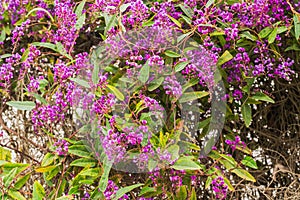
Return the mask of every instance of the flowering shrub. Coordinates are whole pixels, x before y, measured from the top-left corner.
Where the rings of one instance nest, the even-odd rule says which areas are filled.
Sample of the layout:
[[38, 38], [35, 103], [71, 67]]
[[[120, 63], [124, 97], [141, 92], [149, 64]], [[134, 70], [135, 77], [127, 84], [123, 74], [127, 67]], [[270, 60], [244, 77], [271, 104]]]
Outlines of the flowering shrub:
[[[229, 177], [255, 182], [255, 178], [249, 172], [249, 168], [258, 169], [251, 150], [239, 137], [243, 128], [251, 126], [253, 105], [274, 102], [267, 89], [271, 80], [282, 79], [288, 81], [293, 78], [296, 56], [286, 53], [299, 51], [300, 23], [299, 2], [277, 0], [231, 1], [149, 1], [136, 0], [114, 1], [59, 0], [49, 1], [5, 0], [0, 3], [0, 46], [0, 78], [1, 110], [3, 114], [0, 119], [1, 134], [0, 163], [0, 198], [8, 199], [201, 199], [203, 188], [213, 191], [214, 198], [225, 199], [235, 188]], [[12, 146], [4, 140], [27, 143], [27, 147]], [[19, 120], [9, 122], [7, 115]]]

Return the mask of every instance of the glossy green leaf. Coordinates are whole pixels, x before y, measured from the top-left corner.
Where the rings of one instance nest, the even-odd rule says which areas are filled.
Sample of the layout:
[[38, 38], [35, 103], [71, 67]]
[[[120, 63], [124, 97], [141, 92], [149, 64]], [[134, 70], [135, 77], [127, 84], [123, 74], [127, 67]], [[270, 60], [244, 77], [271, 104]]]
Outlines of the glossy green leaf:
[[251, 108], [249, 104], [243, 104], [241, 108], [242, 115], [245, 123], [246, 127], [249, 127], [251, 123], [252, 119], [252, 112]]
[[111, 85], [107, 85], [107, 87], [117, 98], [118, 99], [121, 101], [124, 101], [124, 95], [115, 87]]
[[116, 194], [114, 198], [113, 199], [113, 200], [117, 200], [123, 196], [125, 194], [133, 190], [134, 189], [144, 185], [145, 184], [136, 184], [129, 186], [119, 189]]
[[91, 169], [82, 170], [79, 174], [82, 176], [98, 176], [100, 172], [100, 168], [89, 168]]
[[256, 182], [256, 180], [248, 171], [241, 168], [237, 168], [239, 169], [234, 169], [231, 171], [241, 178], [249, 181]]
[[108, 179], [109, 175], [112, 165], [112, 163], [105, 161], [104, 160], [103, 166], [104, 170], [99, 182], [99, 188], [101, 192], [104, 192], [106, 189], [108, 183]]
[[69, 147], [68, 152], [71, 154], [76, 155], [80, 157], [84, 157], [87, 158], [91, 157], [91, 152], [88, 151], [84, 145], [73, 145]]
[[160, 77], [160, 78], [154, 80], [149, 83], [148, 89], [149, 91], [153, 91], [159, 87], [163, 82], [164, 81], [164, 77]]
[[193, 9], [191, 9], [188, 5], [184, 4], [180, 4], [179, 6], [186, 16], [190, 18], [191, 19], [193, 17], [194, 13]]
[[252, 97], [253, 99], [267, 102], [274, 103], [275, 103], [275, 101], [267, 95], [261, 92], [259, 92], [255, 93]]
[[242, 33], [241, 32], [240, 37], [245, 38], [246, 38], [252, 41], [256, 41], [257, 39], [257, 37], [253, 35], [248, 31], [246, 31]]
[[205, 183], [205, 189], [208, 189], [212, 182], [212, 177], [210, 176], [208, 176]]
[[70, 166], [84, 167], [88, 166], [93, 167], [97, 164], [96, 160], [91, 158], [79, 158], [81, 159], [77, 159], [72, 162], [71, 162]]
[[13, 190], [9, 190], [8, 193], [8, 194], [12, 199], [17, 200], [26, 200], [26, 198], [18, 191]]
[[250, 156], [246, 156], [241, 162], [242, 164], [246, 166], [254, 169], [258, 169], [258, 167], [255, 160], [251, 157]]
[[14, 168], [5, 176], [4, 175], [3, 182], [5, 187], [7, 188], [12, 182], [15, 177], [16, 177], [17, 173], [17, 168], [18, 167]]
[[35, 169], [36, 172], [41, 173], [52, 171], [53, 169], [57, 167], [58, 166], [47, 166], [45, 167], [39, 167]]
[[79, 85], [89, 89], [91, 88], [88, 82], [82, 79], [76, 78], [68, 78], [72, 81], [73, 81]]
[[115, 14], [111, 16], [105, 13], [104, 14], [106, 27], [105, 28], [104, 35], [107, 36], [107, 31], [108, 31], [113, 27], [116, 25], [116, 19], [117, 21], [116, 15], [117, 14]]
[[183, 186], [180, 186], [178, 193], [177, 193], [175, 198], [177, 199], [175, 200], [186, 200], [187, 198], [187, 190], [185, 185], [181, 185]]
[[275, 39], [276, 39], [277, 33], [278, 28], [276, 28], [278, 27], [274, 28], [268, 37], [268, 43], [270, 44], [274, 43]]
[[217, 64], [219, 66], [220, 66], [229, 61], [233, 58], [233, 57], [229, 51], [227, 50], [220, 56], [222, 57], [219, 57]]
[[187, 92], [183, 94], [182, 95], [179, 99], [179, 102], [182, 103], [197, 100], [195, 99], [199, 99], [205, 97], [209, 95], [209, 92], [203, 91], [198, 91], [194, 92]]
[[34, 102], [28, 101], [11, 101], [7, 102], [7, 104], [8, 105], [15, 108], [19, 110], [25, 110], [30, 111], [35, 108], [36, 104]]
[[171, 168], [178, 170], [198, 170], [202, 168], [194, 161], [189, 157], [185, 157], [187, 156], [183, 157], [182, 157], [177, 160]]
[[181, 23], [176, 19], [169, 15], [168, 14], [168, 18], [171, 19], [172, 22], [176, 24], [180, 29], [181, 27]]
[[30, 177], [32, 175], [29, 173], [27, 174], [26, 175], [19, 178], [17, 180], [14, 185], [14, 189], [18, 190], [22, 188], [26, 183]]
[[85, 4], [86, 2], [86, 0], [82, 0], [80, 4], [76, 7], [75, 13], [78, 19], [80, 16], [82, 16], [82, 12]]
[[261, 39], [262, 37], [262, 39], [267, 37], [272, 31], [273, 29], [271, 27], [267, 27], [265, 28], [262, 30], [261, 30], [259, 34], [258, 34]]
[[78, 30], [80, 30], [83, 26], [85, 22], [86, 18], [86, 14], [84, 12], [84, 14], [80, 16], [78, 20], [76, 21], [75, 28]]
[[45, 191], [42, 185], [37, 181], [35, 181], [33, 187], [33, 193], [32, 200], [43, 200], [43, 199], [45, 196]]
[[177, 53], [170, 50], [166, 50], [165, 53], [165, 55], [172, 58], [176, 58], [181, 57], [181, 55]]
[[42, 161], [41, 166], [47, 166], [53, 163], [55, 158], [55, 155], [51, 153], [47, 153], [44, 157]]
[[294, 23], [295, 37], [298, 41], [299, 40], [300, 34], [300, 18], [299, 20], [300, 16], [300, 15], [296, 14], [295, 13], [293, 17]]
[[57, 46], [55, 44], [43, 42], [36, 42], [32, 43], [32, 45], [40, 47], [52, 49], [53, 51], [58, 52]]
[[190, 62], [180, 62], [176, 64], [175, 67], [175, 72], [178, 72], [184, 69], [189, 63]]
[[140, 76], [139, 74], [138, 81], [139, 79], [142, 83], [146, 83], [148, 80], [149, 79], [150, 67], [147, 61], [142, 67], [140, 71]]
[[208, 0], [205, 6], [207, 8], [208, 8], [215, 3], [215, 0]]
[[191, 195], [190, 200], [197, 200], [197, 196], [195, 190], [195, 189], [193, 186], [191, 193]]

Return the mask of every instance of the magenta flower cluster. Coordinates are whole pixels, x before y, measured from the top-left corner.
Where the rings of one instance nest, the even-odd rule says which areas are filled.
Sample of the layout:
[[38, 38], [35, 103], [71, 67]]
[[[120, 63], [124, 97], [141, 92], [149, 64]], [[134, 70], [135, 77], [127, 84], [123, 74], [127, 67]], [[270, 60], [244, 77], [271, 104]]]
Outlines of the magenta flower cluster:
[[227, 194], [228, 190], [228, 186], [225, 183], [223, 177], [219, 176], [217, 178], [213, 179], [212, 184], [212, 188], [216, 195], [216, 199], [218, 199], [222, 200], [226, 199]]

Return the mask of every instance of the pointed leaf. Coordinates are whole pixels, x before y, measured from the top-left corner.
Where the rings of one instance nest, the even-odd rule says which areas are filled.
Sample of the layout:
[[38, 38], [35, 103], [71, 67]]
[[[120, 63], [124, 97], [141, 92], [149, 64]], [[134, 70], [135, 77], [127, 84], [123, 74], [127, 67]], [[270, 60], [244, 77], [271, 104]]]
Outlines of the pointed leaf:
[[25, 110], [30, 111], [35, 108], [36, 104], [34, 102], [28, 101], [10, 101], [6, 103], [8, 104], [7, 105], [11, 106], [19, 110]]
[[246, 156], [241, 162], [242, 164], [246, 166], [254, 169], [258, 169], [258, 167], [255, 160], [251, 157], [250, 156]]
[[107, 87], [120, 101], [124, 101], [124, 99], [125, 99], [123, 94], [115, 87], [111, 85], [107, 85]]
[[239, 169], [233, 169], [232, 172], [235, 173], [235, 174], [243, 179], [254, 182], [256, 182], [256, 179], [247, 171], [241, 168], [237, 168]]
[[243, 104], [241, 110], [242, 114], [246, 127], [249, 127], [251, 123], [252, 119], [252, 112], [251, 108], [249, 104]]
[[150, 67], [147, 61], [142, 67], [140, 71], [140, 74], [138, 78], [142, 83], [146, 83], [148, 80], [149, 79]]
[[45, 196], [45, 192], [43, 186], [37, 181], [35, 181], [33, 187], [33, 195], [32, 200], [43, 200], [43, 199]]
[[141, 186], [145, 184], [135, 184], [130, 186], [129, 186], [119, 189], [116, 194], [114, 198], [113, 199], [113, 200], [117, 200], [123, 196], [125, 194], [131, 191], [136, 188], [140, 187]]

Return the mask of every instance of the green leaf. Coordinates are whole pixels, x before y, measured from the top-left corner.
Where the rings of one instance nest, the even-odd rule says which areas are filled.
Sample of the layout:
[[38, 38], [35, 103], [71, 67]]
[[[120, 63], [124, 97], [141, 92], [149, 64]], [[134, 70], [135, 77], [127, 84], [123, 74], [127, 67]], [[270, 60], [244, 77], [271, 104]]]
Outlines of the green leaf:
[[208, 8], [213, 4], [215, 3], [215, 0], [208, 0], [205, 6], [207, 8]]
[[33, 187], [33, 195], [32, 200], [42, 200], [45, 196], [45, 192], [43, 186], [37, 181], [35, 181]]
[[178, 170], [198, 170], [202, 168], [194, 161], [189, 157], [185, 157], [187, 156], [183, 157], [182, 157], [177, 160], [171, 168]]
[[219, 154], [221, 157], [228, 161], [233, 165], [236, 166], [237, 164], [237, 163], [234, 159], [233, 157], [225, 155], [226, 154]]
[[7, 149], [0, 146], [0, 160], [10, 161], [11, 159], [11, 151]]
[[190, 200], [197, 200], [197, 197], [194, 186], [192, 189]]
[[15, 108], [19, 110], [25, 110], [30, 111], [35, 108], [36, 104], [34, 102], [28, 101], [11, 101], [7, 102], [7, 104], [8, 105]]
[[97, 164], [96, 160], [91, 158], [79, 158], [81, 159], [77, 159], [72, 162], [71, 162], [70, 166], [84, 167], [88, 166], [93, 167]]
[[77, 7], [75, 11], [75, 13], [78, 19], [82, 14], [82, 13], [84, 6], [86, 2], [86, 0], [82, 0], [81, 2]]
[[139, 74], [138, 81], [139, 79], [142, 83], [146, 83], [149, 78], [150, 68], [149, 64], [148, 63], [147, 61], [142, 67], [140, 71], [140, 76]]
[[176, 200], [186, 200], [187, 198], [187, 190], [185, 185], [182, 185], [179, 190], [177, 194], [176, 195]]
[[21, 177], [16, 181], [14, 185], [14, 189], [19, 190], [24, 186], [30, 177], [32, 175], [30, 173], [26, 174], [27, 175]]
[[56, 199], [54, 200], [71, 200], [75, 198], [71, 195], [66, 195], [68, 196], [63, 196]]
[[277, 27], [273, 29], [273, 30], [268, 37], [268, 43], [271, 44], [275, 41], [277, 34], [278, 27], [277, 29]]
[[225, 63], [231, 60], [233, 57], [227, 49], [221, 56], [222, 57], [219, 57], [217, 64], [219, 66], [220, 66]]
[[166, 50], [165, 53], [166, 56], [173, 58], [181, 57], [181, 55], [177, 53], [170, 50]]
[[0, 42], [4, 42], [4, 41], [6, 37], [6, 35], [5, 30], [2, 30], [0, 37]]
[[97, 84], [99, 81], [99, 76], [100, 66], [99, 65], [95, 65], [93, 71], [92, 76], [92, 80], [93, 84]]
[[107, 36], [107, 31], [108, 31], [113, 27], [116, 25], [116, 14], [112, 15], [114, 16], [109, 16], [108, 14], [104, 13], [105, 22], [106, 26], [105, 28], [104, 35]]
[[49, 172], [47, 172], [43, 174], [47, 174], [46, 180], [49, 181], [57, 175], [61, 170], [59, 166], [56, 166], [53, 170], [48, 173]]
[[58, 52], [57, 47], [55, 44], [42, 42], [36, 42], [32, 43], [32, 45], [40, 47], [52, 49], [53, 51]]
[[280, 26], [279, 28], [278, 26], [277, 33], [278, 34], [280, 34], [288, 30], [289, 29], [285, 26]]
[[246, 166], [254, 169], [258, 169], [258, 167], [255, 160], [251, 157], [250, 156], [246, 156], [241, 162], [242, 164]]
[[300, 16], [298, 14], [294, 14], [293, 18], [294, 22], [295, 37], [297, 41], [298, 39], [299, 41], [300, 33], [300, 22], [299, 18]]
[[156, 188], [152, 187], [151, 187], [145, 186], [147, 187], [143, 187], [140, 192], [139, 195], [139, 196], [143, 196], [147, 193], [152, 193], [157, 191]]
[[52, 23], [53, 21], [54, 23], [54, 18], [53, 17], [50, 13], [50, 12], [43, 8], [39, 7], [38, 8], [34, 8], [28, 12], [28, 15], [27, 13], [26, 18], [32, 13], [36, 11], [42, 11], [46, 13], [49, 17]]
[[6, 176], [5, 175], [3, 179], [4, 185], [6, 188], [10, 185], [17, 174], [17, 168], [18, 167], [14, 168], [11, 170], [10, 171]]
[[181, 23], [176, 19], [169, 15], [167, 15], [169, 19], [171, 19], [172, 22], [176, 24], [180, 29], [181, 27]]
[[150, 82], [148, 87], [148, 91], [153, 91], [159, 87], [163, 82], [164, 81], [164, 77], [160, 77], [160, 78], [154, 80]]
[[224, 159], [220, 159], [219, 161], [223, 166], [224, 164], [224, 166], [227, 170], [231, 170], [235, 168], [236, 167], [233, 163], [232, 165], [232, 162], [229, 161]]
[[82, 176], [98, 176], [100, 173], [100, 168], [92, 168], [90, 169], [82, 170], [79, 174]]
[[249, 127], [251, 123], [252, 119], [252, 112], [251, 108], [249, 104], [243, 104], [241, 108], [242, 115], [245, 123], [246, 127]]
[[234, 191], [234, 188], [228, 179], [224, 176], [222, 176], [224, 180], [224, 182], [228, 187], [228, 188], [230, 191]]
[[69, 78], [70, 80], [78, 84], [79, 85], [89, 89], [91, 88], [88, 82], [84, 80], [77, 78]]
[[105, 191], [107, 187], [109, 174], [112, 166], [112, 163], [108, 162], [106, 158], [104, 162], [103, 163], [103, 165], [104, 171], [100, 179], [99, 184], [99, 188], [101, 192], [104, 192]]
[[175, 67], [175, 72], [178, 72], [184, 69], [189, 63], [190, 62], [180, 62], [176, 64]]
[[188, 5], [184, 4], [180, 4], [179, 6], [181, 9], [186, 15], [187, 16], [191, 19], [193, 17], [194, 13], [193, 9], [191, 9]]
[[125, 99], [123, 94], [115, 87], [111, 85], [107, 85], [107, 87], [117, 98], [118, 99], [121, 101], [125, 101], [123, 100]]
[[36, 93], [29, 93], [33, 95], [33, 97], [34, 97], [39, 101], [45, 105], [49, 104], [48, 103], [42, 96]]
[[26, 200], [26, 199], [20, 192], [13, 190], [9, 190], [8, 193], [9, 196], [16, 200]]
[[195, 99], [199, 99], [209, 95], [209, 92], [202, 91], [198, 91], [196, 92], [187, 92], [183, 94], [182, 95], [179, 100], [180, 103], [182, 103], [197, 100]]
[[179, 151], [180, 149], [178, 145], [176, 144], [174, 144], [170, 146], [167, 148], [167, 150], [171, 155], [171, 160], [174, 160], [178, 158], [179, 156]]
[[68, 152], [71, 154], [76, 155], [80, 157], [90, 158], [91, 156], [91, 152], [88, 151], [84, 145], [73, 145], [69, 147]]
[[210, 176], [208, 176], [205, 183], [205, 189], [208, 189], [212, 182], [212, 177]]
[[255, 93], [252, 97], [253, 99], [267, 102], [274, 103], [275, 103], [275, 101], [267, 95], [261, 92], [259, 92]]
[[44, 157], [42, 161], [41, 166], [47, 166], [53, 163], [54, 161], [55, 155], [51, 153], [47, 153]]
[[246, 38], [252, 41], [256, 41], [257, 39], [257, 37], [253, 35], [248, 31], [246, 31], [242, 33], [239, 35], [243, 38]]
[[75, 26], [76, 30], [80, 30], [83, 26], [85, 22], [86, 16], [85, 12], [84, 14], [80, 16], [78, 20], [76, 22]]
[[261, 30], [259, 34], [258, 34], [261, 39], [262, 37], [262, 39], [267, 37], [272, 31], [273, 29], [271, 27], [267, 27], [265, 28], [262, 30]]
[[130, 186], [129, 186], [119, 189], [116, 194], [114, 198], [113, 199], [113, 200], [117, 200], [123, 196], [125, 194], [131, 191], [136, 188], [140, 187], [141, 186], [145, 184], [135, 184]]
[[236, 168], [238, 169], [233, 169], [232, 172], [235, 173], [235, 174], [243, 179], [254, 182], [256, 182], [256, 180], [248, 171], [241, 168]]
[[182, 86], [182, 91], [183, 93], [189, 88], [199, 83], [199, 80], [195, 78], [194, 78], [190, 80]]
[[292, 45], [288, 47], [283, 51], [286, 51], [284, 52], [293, 50], [296, 51], [300, 51], [300, 47], [297, 43], [293, 43]]
[[41, 173], [52, 171], [53, 169], [57, 167], [58, 166], [47, 166], [45, 167], [39, 167], [35, 169], [36, 172]]

